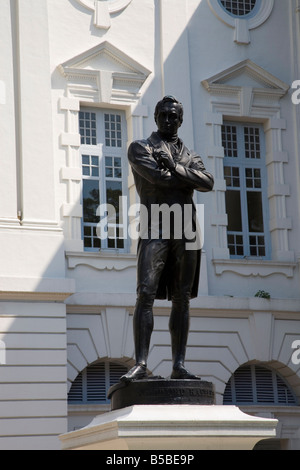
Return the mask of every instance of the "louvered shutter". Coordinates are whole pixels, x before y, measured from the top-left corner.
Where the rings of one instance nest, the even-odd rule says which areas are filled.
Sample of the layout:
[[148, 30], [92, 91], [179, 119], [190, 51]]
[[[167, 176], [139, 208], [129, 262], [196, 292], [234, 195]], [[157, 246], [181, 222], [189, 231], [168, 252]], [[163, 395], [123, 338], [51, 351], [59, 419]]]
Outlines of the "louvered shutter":
[[255, 382], [256, 388], [255, 386], [256, 394], [256, 402], [259, 404], [264, 403], [262, 404], [275, 403], [274, 391], [273, 374], [271, 370], [264, 368], [256, 366], [254, 369], [255, 373]]
[[243, 366], [236, 370], [226, 386], [223, 399], [223, 404], [231, 404], [244, 405], [248, 404], [267, 405], [296, 405], [297, 403], [294, 395], [288, 386], [280, 376], [273, 370], [257, 365], [249, 365], [247, 366]]
[[79, 373], [78, 375], [72, 384], [68, 396], [68, 402], [71, 403], [81, 403], [83, 400], [83, 378], [82, 373]]
[[277, 374], [276, 379], [277, 385], [278, 403], [281, 404], [287, 405], [288, 404], [292, 405], [296, 404], [296, 400], [291, 391], [280, 377]]
[[250, 367], [242, 367], [238, 369], [234, 375], [234, 379], [235, 399], [237, 403], [252, 403], [253, 401], [252, 377], [252, 372]]
[[106, 382], [105, 363], [100, 363], [96, 364], [87, 367], [86, 372], [86, 398], [87, 402], [106, 402]]
[[236, 400], [233, 400], [232, 393], [232, 377], [227, 384], [224, 393], [223, 400], [223, 404], [231, 404]]
[[80, 373], [79, 373], [72, 385], [68, 395], [68, 403], [88, 403], [92, 404], [108, 403], [107, 394], [109, 387], [119, 382], [120, 377], [128, 371], [127, 367], [119, 364], [106, 362], [96, 363], [89, 366]]
[[112, 363], [110, 363], [109, 366], [109, 385], [111, 386], [119, 382], [120, 377], [126, 373], [128, 369], [125, 367], [124, 366]]

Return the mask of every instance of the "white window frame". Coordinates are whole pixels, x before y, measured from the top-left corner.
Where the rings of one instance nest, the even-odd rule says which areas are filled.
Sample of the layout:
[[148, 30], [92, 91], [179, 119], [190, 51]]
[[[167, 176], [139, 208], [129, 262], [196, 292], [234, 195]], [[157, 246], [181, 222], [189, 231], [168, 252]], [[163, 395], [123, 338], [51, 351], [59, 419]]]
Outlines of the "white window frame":
[[[241, 235], [243, 238], [243, 243], [244, 251], [243, 255], [230, 255], [230, 259], [242, 259], [246, 258], [257, 259], [271, 259], [271, 243], [269, 229], [269, 216], [267, 192], [267, 179], [265, 161], [265, 141], [263, 129], [261, 124], [249, 123], [243, 123], [236, 121], [224, 121], [224, 125], [235, 126], [237, 129], [237, 135], [238, 153], [243, 152], [241, 139], [243, 130], [246, 127], [259, 129], [260, 145], [260, 159], [247, 159], [243, 156], [233, 157], [228, 157], [224, 156], [224, 167], [238, 167], [240, 171], [240, 184], [239, 188], [241, 207], [242, 226], [243, 228]], [[264, 237], [265, 249], [265, 254], [262, 256], [256, 255], [252, 255], [250, 251], [249, 237], [250, 235], [248, 224], [247, 191], [248, 190], [245, 184], [246, 179], [245, 178], [244, 171], [246, 167], [260, 170], [261, 174], [261, 185], [260, 192], [262, 196], [262, 205], [264, 230], [260, 235]], [[234, 190], [234, 188], [230, 188], [230, 190]]]
[[[80, 111], [92, 113], [96, 113], [96, 123], [97, 145], [83, 143], [80, 147], [80, 151], [81, 159], [84, 155], [95, 156], [99, 158], [99, 176], [86, 176], [82, 174], [82, 178], [81, 203], [83, 208], [83, 181], [87, 179], [95, 180], [99, 182], [99, 194], [100, 204], [107, 205], [107, 200], [106, 181], [117, 181], [122, 183], [122, 191], [123, 201], [128, 201], [128, 188], [127, 184], [128, 178], [128, 169], [126, 143], [127, 143], [126, 117], [124, 111], [116, 109], [85, 107], [81, 107]], [[105, 140], [105, 125], [104, 118], [105, 114], [118, 115], [121, 117], [121, 146], [107, 146]], [[109, 231], [114, 230], [118, 227], [123, 230], [123, 247], [109, 247], [109, 243], [108, 238], [101, 240], [101, 250], [113, 251], [123, 253], [127, 252], [129, 247], [127, 235], [127, 220], [128, 208], [124, 203], [123, 210], [123, 224], [116, 224], [108, 223], [107, 228]], [[117, 180], [113, 177], [106, 177], [106, 157], [120, 158], [121, 162], [121, 169], [122, 177]], [[95, 224], [85, 222], [83, 213], [82, 222], [82, 236], [84, 240], [84, 226], [91, 226], [92, 231]], [[84, 247], [85, 251], [97, 252], [100, 248]]]
[[[143, 139], [143, 120], [148, 117], [149, 113], [148, 107], [142, 104], [140, 91], [151, 71], [108, 42], [104, 41], [98, 45], [60, 64], [58, 68], [65, 80], [65, 86], [64, 95], [60, 97], [58, 107], [64, 117], [64, 129], [60, 135], [60, 144], [65, 153], [65, 161], [60, 171], [61, 182], [65, 185], [65, 201], [61, 209], [61, 214], [63, 219], [64, 239], [68, 269], [74, 269], [79, 265], [85, 264], [101, 271], [108, 269], [123, 270], [136, 265], [136, 242], [131, 240], [130, 253], [114, 254], [106, 252], [92, 253], [83, 251], [82, 228], [82, 207], [80, 203], [82, 174], [80, 150], [80, 138], [78, 122], [78, 116], [81, 106], [92, 106], [121, 109], [125, 112], [127, 125], [128, 141]], [[136, 204], [138, 199], [132, 173], [129, 169], [128, 182], [129, 204]], [[122, 72], [118, 64], [122, 64]]]
[[[206, 115], [206, 125], [208, 126], [206, 155], [211, 161], [210, 168], [215, 177], [214, 194], [214, 211], [210, 217], [216, 240], [212, 252], [212, 260], [216, 275], [220, 276], [226, 272], [232, 272], [246, 277], [253, 276], [267, 277], [274, 274], [280, 274], [292, 279], [296, 267], [295, 258], [295, 252], [289, 248], [289, 232], [292, 228], [292, 221], [288, 215], [286, 199], [290, 194], [290, 187], [285, 181], [284, 165], [288, 163], [288, 155], [282, 145], [282, 134], [286, 128], [286, 122], [281, 116], [281, 105], [280, 101], [287, 93], [289, 86], [251, 61], [247, 59], [201, 82], [209, 94], [209, 111]], [[231, 260], [227, 244], [227, 217], [225, 209], [225, 195], [226, 187], [224, 177], [224, 150], [222, 146], [221, 130], [224, 120], [247, 122], [260, 122], [263, 126], [266, 139], [266, 163], [268, 175], [268, 195], [270, 216], [269, 229], [271, 234], [272, 252], [272, 260]], [[243, 85], [244, 76], [247, 82], [247, 86]], [[249, 76], [254, 84], [249, 83]]]

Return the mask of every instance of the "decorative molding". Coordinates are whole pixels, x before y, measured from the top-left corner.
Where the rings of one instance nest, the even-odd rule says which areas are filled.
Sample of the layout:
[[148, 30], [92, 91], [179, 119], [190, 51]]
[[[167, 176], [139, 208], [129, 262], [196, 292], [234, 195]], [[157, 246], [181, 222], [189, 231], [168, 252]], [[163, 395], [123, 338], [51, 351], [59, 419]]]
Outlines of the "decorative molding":
[[[64, 225], [65, 239], [65, 247], [67, 251], [83, 252], [83, 243], [81, 233], [82, 208], [78, 203], [81, 199], [81, 187], [79, 183], [81, 178], [81, 164], [79, 155], [80, 139], [78, 120], [78, 115], [80, 108], [80, 102], [91, 103], [97, 106], [118, 107], [126, 112], [130, 140], [135, 140], [143, 136], [143, 120], [148, 114], [148, 109], [140, 101], [141, 94], [140, 90], [151, 72], [126, 54], [105, 40], [98, 45], [74, 57], [59, 65], [58, 68], [65, 78], [65, 96], [61, 96], [59, 100], [59, 109], [65, 113], [65, 130], [60, 136], [60, 143], [66, 153], [66, 165], [61, 170], [61, 179], [67, 186], [67, 201], [62, 207], [62, 215], [67, 219]], [[135, 196], [135, 186], [130, 187], [130, 200], [132, 204]], [[121, 2], [114, 2], [115, 7], [121, 7]], [[95, 268], [99, 265], [96, 263]]]
[[72, 382], [76, 377], [87, 365], [92, 363], [100, 358], [104, 360], [112, 358], [122, 358], [122, 362], [126, 363], [133, 356], [132, 339], [132, 318], [128, 309], [122, 306], [118, 307], [104, 307], [92, 313], [87, 313], [85, 306], [81, 308], [81, 314], [67, 313], [67, 334], [68, 356], [68, 387], [70, 387]]
[[[75, 97], [103, 103], [110, 103], [115, 100], [129, 102], [134, 102], [140, 97], [140, 89], [151, 72], [140, 64], [108, 42], [106, 41], [65, 62], [58, 67], [61, 72], [68, 82], [68, 86], [74, 98]], [[69, 103], [65, 99], [60, 103], [64, 106], [76, 106], [74, 102]]]
[[94, 25], [99, 28], [104, 29], [109, 29], [111, 25], [111, 21], [110, 16], [115, 13], [119, 12], [124, 9], [130, 4], [132, 0], [77, 0], [77, 2], [83, 6], [91, 11], [94, 11]]
[[256, 28], [262, 24], [268, 19], [272, 12], [274, 4], [274, 0], [260, 0], [260, 5], [255, 14], [251, 16], [246, 16], [245, 18], [236, 16], [236, 17], [225, 11], [220, 4], [218, 0], [207, 0], [210, 8], [217, 18], [228, 26], [234, 29], [234, 41], [238, 44], [249, 44], [251, 40], [250, 39], [250, 33], [249, 31]]
[[252, 96], [247, 98], [252, 104], [255, 99], [263, 96], [266, 98], [278, 100], [286, 94], [290, 86], [271, 74], [264, 69], [248, 59], [246, 59], [223, 71], [201, 82], [209, 93], [228, 94], [235, 95], [242, 92], [246, 94], [252, 93]]
[[63, 302], [75, 292], [75, 283], [72, 279], [58, 278], [57, 279], [51, 278], [27, 278], [9, 277], [0, 277], [0, 300], [29, 301], [50, 301]]
[[[224, 115], [228, 119], [243, 118], [264, 123], [264, 131], [267, 137], [266, 142], [266, 161], [269, 177], [268, 198], [276, 201], [270, 207], [270, 219], [272, 223], [270, 227], [272, 242], [272, 258], [278, 262], [285, 262], [294, 263], [295, 253], [289, 250], [288, 233], [292, 225], [287, 213], [286, 199], [289, 195], [289, 189], [284, 180], [284, 163], [288, 163], [288, 156], [282, 147], [282, 133], [286, 128], [286, 121], [280, 117], [281, 106], [280, 99], [285, 96], [289, 88], [288, 85], [248, 59], [232, 66], [201, 82], [203, 86], [210, 94], [210, 111], [207, 115], [206, 124], [210, 127], [207, 149], [207, 156], [211, 158], [215, 179], [219, 183], [214, 190], [216, 203], [216, 209], [213, 219], [217, 242], [213, 250], [213, 258], [219, 260], [229, 259], [229, 253], [227, 245], [227, 228], [224, 224], [226, 214], [224, 210], [225, 206], [225, 190], [220, 181], [224, 179], [223, 168], [224, 153], [221, 148], [222, 143], [221, 130]], [[269, 271], [262, 271], [263, 276]], [[220, 275], [224, 270], [220, 268]]]
[[226, 272], [230, 272], [244, 277], [267, 277], [278, 274], [282, 275], [288, 278], [292, 278], [294, 275], [294, 271], [297, 265], [296, 263], [259, 260], [244, 259], [242, 260], [231, 259], [219, 260], [215, 259], [212, 261], [214, 266], [216, 275], [221, 275]]
[[67, 265], [69, 269], [74, 269], [78, 266], [83, 265], [101, 271], [107, 270], [110, 271], [122, 271], [131, 268], [136, 268], [136, 255], [123, 253], [122, 254], [114, 253], [103, 252], [95, 253], [84, 252], [80, 253], [76, 252], [67, 252], [66, 255], [67, 261]]

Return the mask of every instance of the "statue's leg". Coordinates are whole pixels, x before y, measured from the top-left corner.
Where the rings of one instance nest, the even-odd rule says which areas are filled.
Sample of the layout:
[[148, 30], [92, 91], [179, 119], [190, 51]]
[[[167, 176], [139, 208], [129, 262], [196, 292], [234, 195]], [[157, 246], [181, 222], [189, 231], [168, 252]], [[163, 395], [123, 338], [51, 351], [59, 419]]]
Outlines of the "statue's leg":
[[182, 293], [178, 296], [176, 295], [172, 296], [172, 307], [169, 324], [169, 327], [171, 335], [171, 343], [172, 353], [173, 369], [176, 370], [184, 366], [185, 357], [186, 353], [186, 348], [189, 331], [189, 299], [186, 295], [184, 300], [183, 298], [184, 294]]
[[184, 365], [189, 329], [189, 307], [191, 294], [197, 261], [197, 251], [185, 250], [185, 244], [184, 240], [174, 240], [172, 247], [174, 254], [174, 269], [172, 273], [173, 277], [172, 290], [172, 307], [169, 324], [171, 336], [173, 370], [171, 378], [184, 379], [200, 379], [187, 370]]
[[141, 240], [139, 246], [138, 255], [137, 278], [137, 298], [133, 320], [133, 326], [135, 349], [136, 364], [128, 373], [121, 377], [121, 381], [127, 381], [139, 379], [147, 377], [147, 362], [151, 337], [153, 329], [153, 306], [161, 274], [167, 260], [168, 248], [168, 242], [161, 240]]

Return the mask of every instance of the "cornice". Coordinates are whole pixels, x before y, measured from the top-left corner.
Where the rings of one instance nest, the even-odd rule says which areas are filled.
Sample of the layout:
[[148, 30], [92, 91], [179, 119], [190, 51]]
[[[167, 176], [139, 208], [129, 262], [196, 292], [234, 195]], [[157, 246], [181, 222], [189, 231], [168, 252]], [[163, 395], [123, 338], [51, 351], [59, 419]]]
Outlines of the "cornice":
[[290, 87], [287, 84], [250, 60], [246, 59], [211, 77], [202, 81], [202, 85], [209, 91], [217, 91], [221, 92], [226, 90], [234, 92], [239, 90], [242, 87], [230, 85], [230, 81], [237, 76], [244, 74], [252, 78], [258, 84], [254, 89], [261, 93], [273, 93], [284, 96]]
[[85, 97], [91, 94], [90, 99], [108, 103], [116, 99], [126, 100], [130, 102], [134, 101], [139, 98], [140, 89], [151, 72], [146, 68], [117, 48], [108, 42], [104, 41], [98, 45], [74, 57], [59, 65], [58, 68], [67, 81], [72, 88], [74, 95]]

